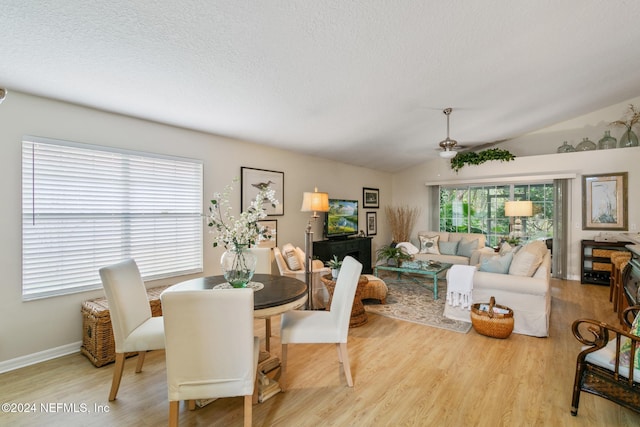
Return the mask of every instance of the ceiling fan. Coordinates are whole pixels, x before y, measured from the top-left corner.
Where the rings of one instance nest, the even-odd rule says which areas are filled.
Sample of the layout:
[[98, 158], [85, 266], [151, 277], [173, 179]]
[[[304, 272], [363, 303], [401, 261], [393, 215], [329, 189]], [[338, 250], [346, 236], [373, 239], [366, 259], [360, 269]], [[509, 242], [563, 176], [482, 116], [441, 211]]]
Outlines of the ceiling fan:
[[464, 148], [459, 146], [456, 140], [450, 139], [449, 134], [449, 117], [453, 109], [449, 107], [444, 109], [443, 112], [446, 116], [447, 120], [447, 135], [445, 139], [438, 144], [442, 149], [439, 154], [442, 158], [450, 159], [456, 156], [457, 152], [454, 148]]

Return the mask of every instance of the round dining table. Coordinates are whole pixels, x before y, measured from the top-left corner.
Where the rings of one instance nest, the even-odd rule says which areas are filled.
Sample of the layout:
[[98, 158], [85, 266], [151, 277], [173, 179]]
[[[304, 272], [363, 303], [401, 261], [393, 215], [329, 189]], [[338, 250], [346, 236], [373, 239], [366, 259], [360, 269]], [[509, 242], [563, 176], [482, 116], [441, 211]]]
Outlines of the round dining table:
[[[263, 318], [268, 320], [272, 317], [303, 306], [307, 300], [307, 285], [303, 282], [295, 278], [284, 276], [268, 274], [255, 274], [251, 281], [264, 286], [260, 289], [256, 289], [254, 293], [254, 318]], [[169, 287], [165, 292], [190, 290], [201, 290], [212, 289], [218, 285], [222, 285], [226, 283], [224, 276], [218, 275], [197, 278], [178, 283]], [[270, 332], [266, 333], [266, 342], [267, 352], [270, 348]], [[270, 327], [270, 320], [268, 324]]]

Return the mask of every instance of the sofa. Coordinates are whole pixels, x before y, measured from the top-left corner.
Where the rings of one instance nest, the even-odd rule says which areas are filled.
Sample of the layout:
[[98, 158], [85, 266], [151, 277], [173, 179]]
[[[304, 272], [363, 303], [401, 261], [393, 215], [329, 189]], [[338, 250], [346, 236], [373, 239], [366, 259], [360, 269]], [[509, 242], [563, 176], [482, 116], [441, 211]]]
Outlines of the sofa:
[[[512, 247], [508, 244], [504, 243], [497, 254], [482, 253], [473, 278], [471, 303], [489, 303], [491, 296], [495, 297], [496, 303], [511, 308], [514, 313], [514, 333], [540, 337], [547, 337], [549, 333], [549, 323], [551, 308], [551, 293], [550, 289], [551, 271], [551, 254], [543, 241], [533, 241], [522, 246]], [[470, 310], [459, 306], [453, 307], [448, 302], [445, 306], [444, 316], [452, 319], [470, 322]]]
[[400, 246], [416, 260], [423, 261], [427, 261], [431, 260], [440, 262], [444, 262], [453, 264], [474, 265], [478, 264], [482, 253], [493, 254], [493, 249], [484, 246], [486, 239], [484, 234], [472, 233], [462, 233], [435, 231], [418, 231], [416, 244], [409, 242], [399, 243], [398, 246]]

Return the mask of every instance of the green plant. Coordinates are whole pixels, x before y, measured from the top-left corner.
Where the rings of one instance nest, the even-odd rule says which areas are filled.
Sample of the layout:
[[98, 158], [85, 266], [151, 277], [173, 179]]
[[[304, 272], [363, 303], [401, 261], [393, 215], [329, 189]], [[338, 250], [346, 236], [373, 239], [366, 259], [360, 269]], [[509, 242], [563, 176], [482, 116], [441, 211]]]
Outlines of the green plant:
[[338, 259], [336, 255], [333, 255], [333, 259], [330, 260], [325, 263], [326, 266], [332, 269], [340, 269], [342, 264], [342, 261]]
[[413, 258], [409, 254], [402, 250], [402, 248], [390, 245], [385, 245], [380, 247], [376, 252], [378, 262], [382, 260], [387, 264], [389, 260], [393, 260], [397, 266], [401, 265], [402, 261], [410, 260]]
[[466, 164], [473, 165], [478, 165], [491, 160], [510, 161], [515, 159], [515, 156], [507, 150], [495, 148], [490, 149], [478, 152], [469, 152], [459, 153], [450, 160], [451, 168], [457, 172]]

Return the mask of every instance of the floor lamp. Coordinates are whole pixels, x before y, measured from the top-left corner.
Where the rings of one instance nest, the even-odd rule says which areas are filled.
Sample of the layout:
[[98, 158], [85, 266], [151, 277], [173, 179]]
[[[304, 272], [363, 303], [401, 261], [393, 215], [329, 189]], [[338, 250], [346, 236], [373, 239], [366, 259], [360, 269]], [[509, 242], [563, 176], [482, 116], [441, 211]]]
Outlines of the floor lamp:
[[532, 212], [533, 210], [531, 201], [505, 201], [505, 216], [510, 217], [515, 217], [514, 226], [512, 231], [511, 236], [515, 238], [523, 238], [521, 217], [527, 217], [532, 216]]
[[308, 296], [307, 307], [310, 311], [314, 309], [313, 300], [313, 282], [312, 278], [313, 242], [312, 221], [314, 221], [319, 217], [318, 212], [329, 212], [328, 192], [318, 192], [316, 187], [314, 192], [304, 192], [301, 210], [303, 212], [313, 212], [312, 216], [309, 220], [305, 232], [305, 282], [307, 286]]

